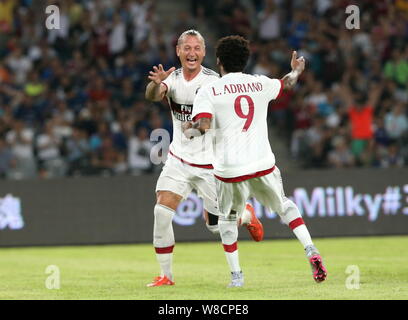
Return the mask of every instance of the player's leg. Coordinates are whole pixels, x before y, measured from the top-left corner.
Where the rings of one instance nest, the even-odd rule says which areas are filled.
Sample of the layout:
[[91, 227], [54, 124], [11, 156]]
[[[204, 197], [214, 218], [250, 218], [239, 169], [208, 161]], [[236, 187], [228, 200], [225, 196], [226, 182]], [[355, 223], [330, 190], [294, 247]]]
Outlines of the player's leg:
[[258, 242], [262, 240], [264, 235], [263, 225], [257, 217], [254, 209], [252, 205], [248, 200], [242, 213], [239, 215], [240, 217], [238, 221], [239, 226], [245, 226], [249, 232], [251, 236], [254, 241]]
[[203, 213], [207, 229], [211, 232], [215, 234], [219, 234], [219, 225], [218, 227], [219, 217], [216, 189], [215, 178], [211, 169], [197, 168], [193, 168], [192, 173], [194, 176], [191, 182], [194, 189], [196, 189], [198, 195], [203, 201], [203, 205], [204, 209]]
[[191, 187], [188, 182], [188, 178], [178, 163], [174, 162], [168, 160], [158, 180], [156, 188], [157, 201], [154, 210], [154, 218], [153, 243], [157, 260], [160, 266], [161, 272], [160, 277], [156, 277], [154, 281], [147, 286], [157, 286], [174, 284], [172, 268], [173, 252], [175, 240], [172, 222], [176, 210], [182, 199], [188, 195], [191, 190]]
[[238, 239], [238, 234], [237, 215], [235, 211], [232, 211], [227, 217], [223, 217], [223, 216], [219, 218], [219, 227], [221, 239], [225, 254], [228, 265], [230, 269], [231, 275], [231, 281], [228, 287], [241, 287], [244, 283], [243, 274], [240, 266], [239, 259], [237, 239]]
[[271, 197], [270, 206], [273, 205], [272, 209], [279, 214], [283, 222], [291, 228], [297, 238], [303, 246], [305, 248], [313, 245], [313, 243], [309, 232], [301, 216], [300, 212], [298, 208], [293, 201], [287, 198], [284, 193], [283, 185], [281, 176], [279, 168], [275, 166], [275, 170], [267, 176], [265, 176], [265, 182], [269, 185], [268, 190], [271, 190], [273, 196]]
[[238, 237], [237, 214], [235, 213], [244, 211], [245, 203], [249, 196], [249, 192], [245, 187], [245, 182], [239, 183], [225, 183], [217, 180], [217, 190], [219, 209], [220, 214], [219, 221], [219, 226], [220, 234], [225, 254], [231, 273], [231, 282], [228, 287], [241, 287], [244, 283], [244, 277], [240, 266], [237, 241]]
[[172, 220], [179, 203], [182, 199], [181, 196], [169, 191], [157, 191], [157, 202], [154, 208], [154, 219], [153, 242], [156, 254], [156, 257], [161, 269], [161, 275], [152, 283], [148, 286], [157, 286], [169, 284], [170, 285], [174, 284], [173, 279], [172, 266], [173, 254], [173, 250], [175, 243], [174, 233], [172, 225]]
[[[237, 225], [246, 227], [251, 236], [253, 240], [258, 242], [262, 240], [264, 235], [263, 225], [257, 217], [254, 209], [251, 203], [248, 201], [246, 204], [244, 209], [242, 213], [238, 215]], [[209, 231], [215, 234], [219, 234], [218, 217], [217, 215], [210, 213], [206, 210], [203, 212], [206, 225]]]
[[[216, 179], [213, 174], [212, 170], [206, 169], [202, 169], [196, 168], [196, 177], [193, 183], [199, 195], [203, 200], [204, 204], [204, 216], [207, 228], [213, 233], [215, 234], [219, 233], [218, 218], [218, 210], [216, 188]], [[238, 220], [237, 222], [238, 226], [245, 226], [249, 232], [254, 241], [261, 241], [263, 238], [263, 226], [255, 214], [254, 208], [250, 202], [247, 202], [245, 208], [238, 215]]]
[[283, 209], [283, 214], [281, 217], [284, 223], [288, 225], [302, 245], [303, 245], [307, 259], [308, 259], [311, 266], [312, 270], [313, 277], [316, 282], [321, 282], [325, 280], [327, 276], [327, 271], [323, 263], [322, 258], [319, 252], [316, 247], [313, 243], [311, 236], [302, 218], [299, 210], [295, 203], [291, 200], [285, 197], [284, 196]]
[[311, 237], [298, 208], [293, 201], [289, 199], [285, 196], [281, 177], [279, 169], [275, 166], [275, 170], [271, 173], [258, 179], [253, 179], [255, 194], [256, 198], [264, 205], [277, 213], [285, 224], [289, 226], [305, 250], [306, 255], [311, 265], [314, 279], [318, 282], [324, 281], [327, 275], [327, 272], [323, 264], [322, 259], [317, 249], [314, 245]]
[[207, 229], [211, 232], [215, 234], [219, 234], [219, 227], [218, 225], [219, 219], [218, 215], [213, 214], [204, 209], [203, 213]]

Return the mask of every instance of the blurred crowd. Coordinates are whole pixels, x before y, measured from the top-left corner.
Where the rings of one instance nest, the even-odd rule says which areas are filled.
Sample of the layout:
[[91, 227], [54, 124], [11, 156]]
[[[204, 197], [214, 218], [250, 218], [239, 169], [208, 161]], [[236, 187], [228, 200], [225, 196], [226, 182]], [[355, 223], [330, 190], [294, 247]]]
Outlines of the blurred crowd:
[[[287, 145], [293, 158], [303, 167], [352, 167], [356, 166], [399, 167], [408, 164], [408, 89], [408, 0], [359, 1], [360, 15], [360, 29], [348, 30], [345, 26], [347, 1], [311, 0], [288, 1], [278, 0], [190, 0], [186, 10], [173, 17], [159, 15], [157, 7], [162, 0], [68, 0], [58, 1], [36, 0], [0, 0], [0, 177], [12, 179], [96, 175], [137, 174], [158, 170], [150, 161], [150, 151], [156, 142], [150, 140], [150, 132], [161, 127], [172, 133], [171, 113], [164, 103], [150, 103], [143, 98], [148, 73], [153, 65], [160, 63], [166, 68], [179, 65], [174, 49], [179, 33], [196, 27], [207, 39], [207, 56], [204, 65], [215, 69], [213, 53], [215, 40], [223, 35], [240, 34], [251, 40], [252, 57], [246, 71], [280, 78], [290, 70], [289, 61], [293, 48], [307, 59], [307, 67], [295, 91], [285, 91], [282, 97], [270, 104], [270, 126]], [[45, 7], [52, 3], [60, 8], [60, 29], [47, 29]]]
[[[192, 11], [198, 16], [203, 15], [217, 22], [218, 37], [230, 34], [239, 34], [252, 40], [253, 57], [246, 71], [273, 77], [281, 77], [290, 70], [290, 59], [292, 50], [296, 50], [298, 55], [306, 58], [307, 66], [295, 91], [284, 91], [283, 97], [269, 104], [271, 129], [289, 146], [291, 155], [303, 168], [375, 167], [384, 168], [408, 165], [408, 0], [349, 1], [345, 0], [256, 0], [250, 1], [228, 0], [219, 1], [195, 0]], [[359, 27], [349, 29], [345, 26], [347, 18], [352, 25]], [[359, 12], [355, 7], [346, 8], [357, 3]]]

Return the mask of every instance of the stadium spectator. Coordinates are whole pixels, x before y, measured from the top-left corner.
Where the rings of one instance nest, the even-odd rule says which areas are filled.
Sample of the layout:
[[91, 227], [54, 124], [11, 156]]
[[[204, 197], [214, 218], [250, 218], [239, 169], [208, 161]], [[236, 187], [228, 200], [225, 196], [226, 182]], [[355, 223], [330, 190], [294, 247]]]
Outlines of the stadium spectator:
[[394, 49], [392, 53], [391, 59], [386, 62], [384, 68], [384, 73], [385, 77], [392, 80], [396, 82], [396, 84], [402, 87], [406, 87], [408, 82], [408, 64], [407, 49], [404, 53], [399, 49]]
[[38, 164], [40, 176], [44, 178], [61, 177], [65, 175], [66, 166], [63, 159], [62, 159], [60, 151], [62, 146], [62, 142], [55, 133], [52, 121], [50, 119], [45, 125], [44, 131], [36, 137], [36, 145], [39, 163]]
[[103, 136], [100, 147], [96, 151], [92, 153], [91, 162], [94, 174], [101, 174], [106, 176], [123, 173], [127, 170], [127, 167], [125, 159], [121, 153], [117, 150], [114, 147], [113, 141], [111, 136]]
[[324, 118], [320, 117], [314, 117], [312, 123], [312, 125], [306, 130], [305, 135], [306, 148], [303, 160], [307, 162], [307, 166], [318, 167], [323, 167], [330, 147], [330, 132], [325, 125]]
[[333, 142], [334, 150], [330, 151], [328, 155], [328, 160], [331, 167], [337, 168], [352, 167], [354, 164], [354, 157], [350, 150], [349, 149], [345, 139], [341, 136], [337, 136], [337, 137], [333, 139]]
[[272, 65], [270, 60], [266, 52], [261, 52], [256, 63], [253, 68], [253, 72], [256, 74], [263, 75], [267, 76], [271, 74], [272, 72], [273, 65]]
[[87, 135], [86, 131], [79, 127], [74, 127], [71, 135], [66, 139], [65, 146], [65, 151], [66, 157], [68, 164], [68, 176], [75, 176], [84, 175], [89, 172], [90, 164], [90, 156], [89, 158], [90, 151], [90, 147], [88, 143]]
[[379, 117], [375, 119], [375, 126], [374, 137], [377, 148], [384, 148], [388, 146], [391, 142], [391, 140], [386, 129], [384, 125], [384, 121], [383, 117]]
[[152, 163], [150, 159], [150, 152], [154, 144], [150, 141], [148, 131], [145, 127], [139, 127], [134, 135], [130, 138], [129, 143], [128, 163], [132, 174], [136, 175], [140, 174], [144, 172], [150, 172], [152, 169]]
[[117, 12], [114, 16], [113, 21], [113, 25], [110, 32], [109, 37], [109, 53], [114, 56], [115, 56], [121, 53], [125, 49], [127, 44], [126, 41], [126, 27], [125, 23], [121, 20], [121, 16]]
[[387, 151], [386, 152], [382, 151], [378, 159], [379, 160], [377, 164], [378, 165], [382, 168], [398, 167], [402, 167], [404, 164], [404, 159], [395, 143], [391, 143], [393, 144], [390, 144]]
[[34, 149], [33, 144], [34, 134], [34, 130], [25, 125], [23, 121], [19, 120], [15, 120], [13, 124], [13, 129], [7, 132], [6, 137], [6, 142], [10, 145], [13, 158], [14, 158], [16, 163], [14, 168], [10, 173], [12, 178], [17, 179], [33, 178], [37, 176], [37, 165], [34, 156]]
[[370, 89], [369, 98], [362, 92], [351, 93], [349, 87], [344, 87], [342, 91], [343, 96], [348, 109], [348, 114], [350, 122], [351, 132], [351, 150], [359, 165], [367, 164], [370, 160], [372, 148], [373, 130], [373, 125], [374, 121], [373, 116], [374, 110], [382, 91], [382, 85], [372, 85]]
[[402, 137], [402, 136], [408, 132], [408, 121], [407, 116], [404, 112], [404, 104], [400, 102], [390, 112], [386, 114], [385, 119], [385, 128], [388, 135], [392, 140], [399, 141]]
[[23, 49], [20, 47], [16, 47], [10, 54], [6, 59], [6, 63], [9, 68], [14, 76], [15, 83], [18, 85], [22, 85], [25, 81], [28, 73], [32, 68], [32, 62], [28, 57], [23, 54]]
[[260, 40], [265, 41], [269, 41], [277, 39], [281, 36], [280, 25], [281, 27], [279, 13], [275, 4], [273, 0], [266, 0], [265, 7], [258, 15], [259, 22], [259, 30], [258, 32]]

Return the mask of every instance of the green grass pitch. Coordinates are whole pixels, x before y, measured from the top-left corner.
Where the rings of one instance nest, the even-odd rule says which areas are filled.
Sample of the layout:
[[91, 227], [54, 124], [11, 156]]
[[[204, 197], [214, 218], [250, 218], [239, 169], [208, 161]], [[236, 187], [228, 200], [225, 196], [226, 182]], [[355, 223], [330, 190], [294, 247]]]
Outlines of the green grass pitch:
[[[270, 240], [257, 243], [243, 240], [238, 244], [242, 269], [245, 274], [245, 287], [228, 289], [229, 272], [221, 244], [216, 242], [200, 243], [176, 243], [174, 257], [174, 272], [176, 285], [169, 287], [147, 288], [146, 284], [159, 273], [152, 245], [124, 245], [28, 248], [0, 248], [0, 273], [2, 277], [0, 284], [0, 299], [105, 299], [168, 300], [173, 299], [202, 300], [211, 299], [220, 300], [309, 299], [408, 299], [408, 236], [390, 237], [341, 238], [315, 239], [315, 243], [321, 252], [329, 273], [328, 278], [324, 283], [318, 284], [313, 281], [309, 267], [300, 244], [295, 240]], [[360, 273], [360, 289], [346, 289], [347, 269], [349, 265], [358, 266]], [[46, 279], [52, 274], [46, 274], [46, 268], [50, 265], [58, 266], [60, 273], [60, 289], [46, 289]]]

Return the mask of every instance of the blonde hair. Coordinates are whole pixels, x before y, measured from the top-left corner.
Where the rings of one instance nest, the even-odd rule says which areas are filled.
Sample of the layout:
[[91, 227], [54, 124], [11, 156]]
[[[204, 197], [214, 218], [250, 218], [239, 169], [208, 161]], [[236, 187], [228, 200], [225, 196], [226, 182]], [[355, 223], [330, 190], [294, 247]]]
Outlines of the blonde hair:
[[187, 36], [194, 36], [198, 37], [198, 39], [203, 43], [204, 49], [205, 47], [205, 41], [202, 35], [197, 31], [193, 29], [191, 29], [182, 33], [178, 39], [177, 44], [178, 46], [181, 45], [184, 40]]

